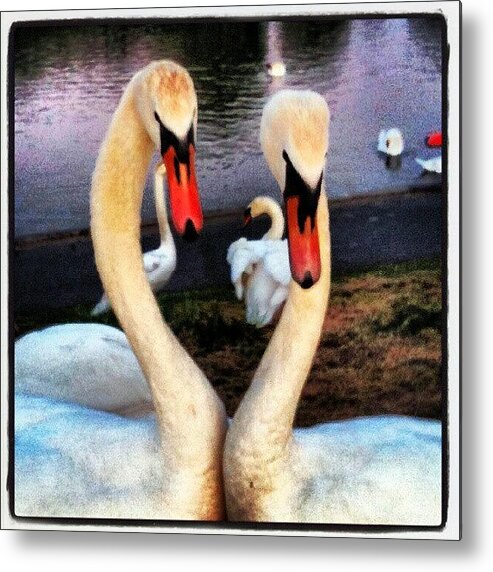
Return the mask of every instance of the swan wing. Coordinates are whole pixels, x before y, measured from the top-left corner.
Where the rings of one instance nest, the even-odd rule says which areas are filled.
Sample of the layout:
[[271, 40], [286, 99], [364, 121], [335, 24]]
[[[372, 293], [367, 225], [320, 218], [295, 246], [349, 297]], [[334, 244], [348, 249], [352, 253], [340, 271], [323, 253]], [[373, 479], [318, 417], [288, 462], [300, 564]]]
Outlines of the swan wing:
[[289, 262], [288, 244], [286, 240], [281, 240], [279, 241], [265, 241], [271, 243], [267, 245], [266, 252], [263, 258], [263, 264], [266, 272], [270, 274], [274, 281], [287, 288], [291, 280], [291, 272]]
[[248, 241], [243, 238], [230, 245], [227, 255], [227, 260], [231, 268], [230, 277], [231, 275], [231, 281], [235, 287], [236, 294], [238, 299], [242, 299], [243, 296], [245, 275], [250, 275], [254, 270], [255, 266], [262, 257], [265, 252], [265, 244], [262, 244], [263, 241]]

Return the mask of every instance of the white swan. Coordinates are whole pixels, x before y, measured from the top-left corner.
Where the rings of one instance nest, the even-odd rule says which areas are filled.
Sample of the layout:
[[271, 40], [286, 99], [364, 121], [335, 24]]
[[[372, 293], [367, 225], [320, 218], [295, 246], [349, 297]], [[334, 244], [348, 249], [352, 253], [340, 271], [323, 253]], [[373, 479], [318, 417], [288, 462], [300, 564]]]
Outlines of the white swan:
[[[153, 62], [135, 75], [124, 92], [99, 153], [91, 189], [91, 228], [97, 266], [106, 292], [138, 359], [149, 385], [156, 415], [138, 419], [132, 419], [48, 398], [17, 393], [15, 399], [15, 513], [19, 516], [42, 516], [128, 518], [188, 520], [216, 520], [224, 517], [224, 505], [221, 462], [226, 425], [224, 406], [203, 374], [164, 322], [144, 272], [140, 242], [140, 208], [146, 175], [154, 149], [159, 148], [166, 166], [173, 222], [179, 234], [192, 239], [202, 227], [202, 214], [196, 185], [194, 160], [197, 102], [192, 80], [186, 70], [171, 61]], [[100, 391], [105, 391], [103, 378]]]
[[[168, 282], [176, 268], [176, 248], [169, 224], [164, 199], [164, 191], [163, 178], [166, 172], [164, 164], [160, 163], [156, 168], [154, 175], [154, 188], [155, 204], [160, 236], [160, 246], [156, 249], [148, 252], [143, 255], [143, 263], [146, 274], [152, 290], [156, 293], [160, 292]], [[109, 310], [110, 304], [105, 293], [90, 313], [93, 316], [97, 316]]]
[[292, 431], [298, 401], [317, 347], [326, 313], [330, 283], [330, 244], [328, 205], [322, 178], [328, 142], [329, 111], [324, 98], [312, 92], [282, 91], [272, 97], [265, 107], [261, 124], [261, 143], [268, 164], [283, 192], [287, 208], [287, 221], [291, 268], [296, 281], [292, 281], [281, 318], [247, 391], [232, 421], [226, 438], [224, 454], [224, 476], [228, 516], [231, 520], [248, 521], [415, 525], [439, 525], [441, 520], [441, 466], [440, 423], [403, 417], [377, 417], [330, 423]]
[[267, 67], [267, 73], [272, 77], [283, 77], [286, 73], [286, 68], [285, 64], [281, 61], [273, 61], [275, 62], [268, 63], [266, 67]]
[[261, 240], [247, 240], [243, 237], [230, 245], [227, 255], [227, 261], [231, 267], [231, 280], [235, 287], [235, 291], [239, 301], [245, 296], [247, 322], [260, 328], [270, 323], [276, 313], [285, 301], [288, 291], [288, 286], [291, 279], [287, 245], [287, 240], [282, 240], [284, 229], [284, 217], [278, 203], [269, 197], [260, 196], [255, 198], [249, 205], [245, 211], [245, 225], [249, 223], [252, 219], [263, 214], [269, 215], [271, 219], [271, 226]]
[[404, 147], [404, 139], [402, 133], [398, 128], [393, 128], [386, 130], [381, 130], [379, 134], [377, 150], [381, 152], [391, 156], [397, 156], [402, 154]]
[[27, 334], [16, 341], [14, 347], [14, 368], [15, 391], [29, 395], [52, 398], [104, 411], [114, 412], [126, 415], [148, 412], [152, 409], [152, 401], [150, 391], [138, 362], [123, 332], [107, 325], [87, 323], [83, 324], [69, 324], [53, 326]]
[[434, 172], [440, 174], [442, 173], [442, 158], [443, 157], [439, 156], [434, 158], [425, 160], [426, 159], [415, 158], [416, 162], [426, 171], [430, 172]]

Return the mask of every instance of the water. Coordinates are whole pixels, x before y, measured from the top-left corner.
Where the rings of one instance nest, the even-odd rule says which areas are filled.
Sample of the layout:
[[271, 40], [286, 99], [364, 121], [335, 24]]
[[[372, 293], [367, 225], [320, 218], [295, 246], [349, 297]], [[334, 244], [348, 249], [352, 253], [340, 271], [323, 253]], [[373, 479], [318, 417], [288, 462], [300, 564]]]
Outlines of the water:
[[[244, 207], [256, 194], [265, 193], [281, 198], [262, 157], [258, 140], [261, 110], [268, 97], [280, 88], [311, 88], [325, 96], [332, 112], [327, 179], [329, 196], [339, 198], [439, 182], [439, 175], [423, 175], [413, 157], [437, 155], [423, 146], [426, 133], [441, 129], [441, 28], [437, 21], [419, 18], [297, 22], [141, 24], [20, 28], [15, 31], [15, 236], [88, 228], [90, 180], [98, 149], [120, 96], [131, 75], [154, 59], [171, 58], [186, 66], [194, 79], [199, 101], [197, 172], [205, 212]], [[399, 170], [386, 169], [385, 160], [375, 150], [380, 128], [398, 126], [404, 132], [406, 149]], [[272, 80], [265, 72], [265, 63], [280, 58], [286, 63], [286, 77]], [[152, 194], [148, 187], [144, 196], [143, 219], [154, 219]]]

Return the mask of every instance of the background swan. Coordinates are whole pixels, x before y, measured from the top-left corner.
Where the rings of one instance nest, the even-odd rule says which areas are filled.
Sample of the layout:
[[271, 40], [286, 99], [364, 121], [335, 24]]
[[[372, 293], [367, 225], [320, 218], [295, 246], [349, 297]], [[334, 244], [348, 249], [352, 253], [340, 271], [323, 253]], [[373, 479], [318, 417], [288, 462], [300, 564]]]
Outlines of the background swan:
[[285, 64], [281, 61], [273, 61], [275, 62], [268, 63], [266, 66], [268, 75], [272, 77], [283, 77], [286, 73], [286, 68]]
[[386, 130], [381, 130], [379, 134], [377, 150], [391, 156], [397, 156], [403, 153], [404, 145], [404, 139], [402, 133], [398, 128], [393, 128]]
[[[97, 265], [105, 291], [139, 361], [149, 386], [156, 416], [133, 419], [48, 398], [17, 392], [15, 400], [15, 511], [18, 516], [125, 517], [183, 520], [216, 520], [224, 517], [224, 505], [221, 462], [226, 423], [224, 407], [206, 378], [164, 322], [144, 272], [140, 242], [140, 210], [145, 179], [154, 149], [159, 149], [166, 167], [173, 223], [178, 233], [189, 238], [195, 237], [202, 227], [202, 214], [195, 177], [195, 137], [197, 117], [197, 101], [193, 83], [187, 71], [171, 61], [153, 62], [135, 75], [125, 90], [101, 147], [93, 177], [91, 195], [91, 229]], [[100, 391], [105, 391], [103, 378]]]
[[252, 219], [266, 213], [271, 219], [271, 226], [261, 240], [247, 240], [243, 237], [230, 245], [227, 255], [227, 260], [231, 267], [231, 280], [235, 287], [235, 291], [239, 301], [245, 296], [246, 314], [246, 321], [260, 328], [270, 323], [277, 311], [283, 304], [288, 292], [287, 288], [291, 279], [288, 255], [287, 240], [282, 240], [284, 229], [284, 217], [278, 203], [269, 197], [261, 196], [256, 198], [250, 203], [245, 212], [245, 224], [249, 223]]
[[441, 521], [441, 423], [402, 417], [376, 417], [324, 424], [292, 431], [296, 408], [316, 351], [326, 313], [330, 284], [330, 243], [328, 206], [323, 181], [324, 164], [328, 145], [329, 110], [324, 99], [314, 92], [284, 91], [273, 96], [264, 108], [261, 124], [261, 143], [267, 162], [281, 189], [286, 203], [290, 265], [294, 279], [279, 322], [248, 389], [234, 417], [227, 434], [224, 453], [224, 474], [228, 515], [231, 520], [396, 525], [439, 525]]
[[442, 160], [441, 156], [426, 160], [425, 159], [417, 158], [415, 159], [418, 164], [426, 171], [430, 172], [434, 172], [440, 174], [442, 173]]
[[[143, 263], [145, 271], [153, 292], [157, 293], [162, 290], [169, 280], [176, 269], [176, 249], [171, 230], [169, 225], [164, 198], [164, 191], [163, 178], [166, 172], [165, 166], [161, 163], [156, 168], [154, 175], [154, 191], [156, 211], [159, 229], [160, 239], [160, 245], [158, 248], [148, 252], [143, 255]], [[101, 299], [92, 310], [91, 315], [96, 316], [106, 312], [110, 307], [110, 303], [105, 293]]]
[[28, 395], [33, 395], [66, 401], [103, 411], [117, 412], [121, 414], [129, 414], [150, 410], [152, 406], [151, 394], [139, 364], [123, 332], [110, 326], [99, 324], [67, 324], [53, 326], [27, 334], [16, 341], [14, 348], [15, 374], [15, 391]]

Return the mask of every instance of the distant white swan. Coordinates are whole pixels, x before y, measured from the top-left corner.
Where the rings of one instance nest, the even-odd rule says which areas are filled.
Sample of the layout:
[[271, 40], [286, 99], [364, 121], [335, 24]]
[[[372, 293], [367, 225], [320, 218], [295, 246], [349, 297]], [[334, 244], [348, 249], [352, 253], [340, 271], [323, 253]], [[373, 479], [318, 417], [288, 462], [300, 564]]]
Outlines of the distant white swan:
[[276, 61], [267, 64], [267, 74], [273, 77], [283, 77], [286, 73], [286, 68], [285, 64], [281, 61]]
[[235, 291], [239, 300], [245, 297], [247, 322], [260, 328], [270, 323], [278, 310], [286, 299], [291, 278], [288, 255], [287, 240], [282, 240], [284, 229], [284, 217], [278, 203], [269, 197], [261, 196], [254, 199], [245, 211], [245, 222], [263, 214], [269, 215], [271, 219], [271, 226], [261, 240], [248, 240], [243, 237], [230, 245], [227, 255], [227, 260], [231, 267], [231, 280], [235, 287]]
[[379, 134], [377, 150], [391, 156], [396, 156], [400, 155], [403, 151], [404, 147], [404, 139], [402, 133], [398, 128], [393, 128], [386, 130], [381, 130]]
[[[145, 271], [153, 292], [157, 293], [162, 290], [169, 280], [176, 268], [176, 249], [169, 223], [164, 198], [164, 190], [163, 179], [166, 172], [166, 168], [162, 162], [156, 168], [154, 176], [154, 188], [155, 204], [160, 236], [160, 246], [156, 249], [148, 252], [143, 255], [143, 262]], [[91, 316], [97, 316], [109, 310], [110, 304], [105, 293], [101, 299], [91, 312]]]
[[326, 314], [331, 279], [329, 213], [323, 178], [325, 158], [328, 147], [329, 109], [321, 95], [305, 91], [279, 91], [265, 106], [261, 123], [261, 143], [267, 162], [283, 193], [286, 206], [290, 264], [293, 277], [282, 315], [248, 389], [235, 414], [227, 433], [224, 451], [224, 474], [227, 510], [230, 520], [274, 522], [395, 525], [439, 525], [441, 521], [441, 426], [439, 422], [395, 416], [364, 418], [318, 425], [304, 429], [293, 429], [297, 405], [317, 348]]
[[430, 172], [434, 172], [440, 174], [442, 173], [442, 157], [441, 156], [426, 160], [425, 159], [417, 158], [415, 159], [418, 164], [426, 171]]

